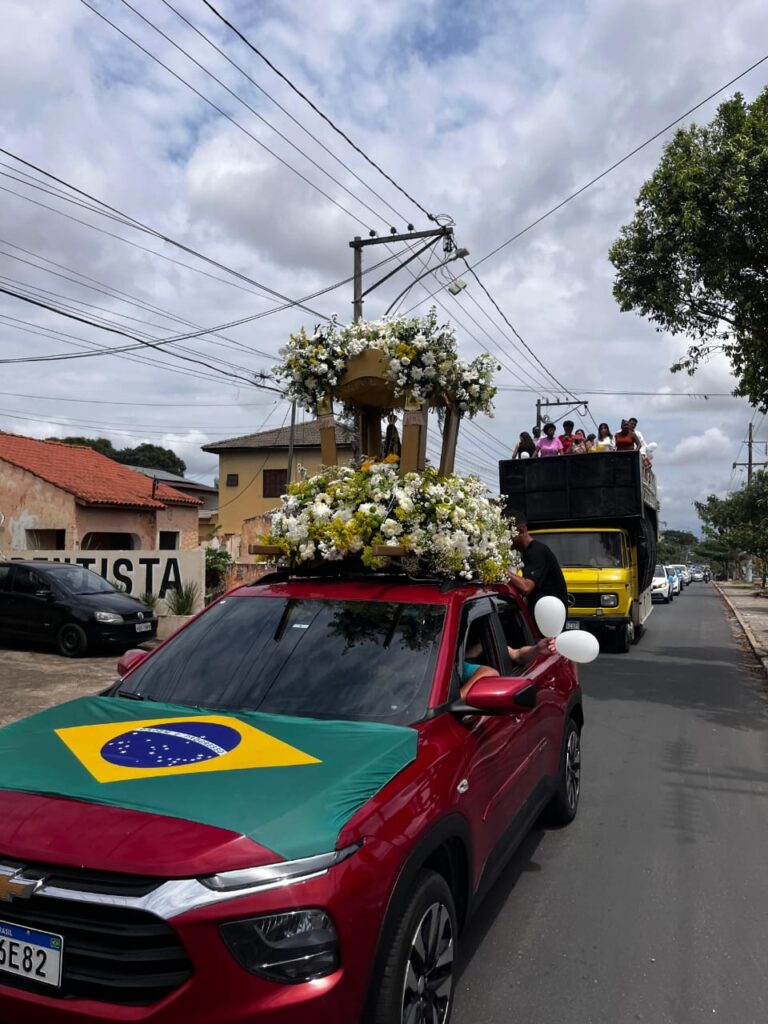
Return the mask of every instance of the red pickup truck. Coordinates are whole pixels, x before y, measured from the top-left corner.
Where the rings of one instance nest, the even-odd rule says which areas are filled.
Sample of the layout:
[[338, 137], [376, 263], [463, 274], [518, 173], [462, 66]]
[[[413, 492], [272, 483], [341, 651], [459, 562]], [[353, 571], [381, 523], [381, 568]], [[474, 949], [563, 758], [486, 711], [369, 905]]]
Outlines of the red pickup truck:
[[[5, 1024], [91, 1024], [120, 1021], [140, 1024], [337, 1024], [445, 1024], [449, 1021], [461, 930], [521, 838], [543, 811], [564, 824], [576, 815], [580, 786], [581, 693], [573, 663], [556, 654], [540, 655], [522, 669], [510, 653], [536, 641], [537, 633], [520, 598], [505, 585], [451, 584], [375, 574], [356, 578], [291, 578], [277, 574], [227, 594], [153, 652], [125, 656], [123, 677], [101, 696], [72, 701], [0, 729], [0, 1023]], [[476, 664], [496, 671], [462, 687]]]

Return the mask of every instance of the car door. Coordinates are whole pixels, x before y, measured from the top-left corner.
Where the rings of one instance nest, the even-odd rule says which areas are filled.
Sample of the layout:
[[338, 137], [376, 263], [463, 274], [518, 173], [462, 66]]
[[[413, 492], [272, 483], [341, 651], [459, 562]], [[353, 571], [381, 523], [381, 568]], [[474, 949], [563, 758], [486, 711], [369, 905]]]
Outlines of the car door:
[[[484, 856], [488, 855], [498, 840], [509, 828], [528, 795], [526, 764], [531, 752], [531, 734], [525, 717], [531, 712], [521, 711], [516, 713], [488, 716], [467, 716], [461, 720], [468, 733], [469, 756], [466, 781], [474, 798], [481, 824]], [[501, 656], [500, 629], [491, 599], [483, 598], [469, 604], [465, 610], [459, 635], [455, 674], [459, 680], [465, 661], [487, 666], [503, 674], [506, 666]], [[483, 652], [467, 658], [466, 649], [479, 640]]]
[[53, 629], [55, 610], [52, 598], [52, 585], [43, 574], [26, 566], [17, 565], [13, 567], [11, 594], [9, 604], [9, 618], [13, 633], [21, 638], [43, 640], [50, 639]]
[[[540, 657], [524, 666], [510, 664], [507, 673], [526, 676], [536, 687], [536, 706], [526, 714], [525, 723], [528, 733], [529, 756], [526, 768], [526, 784], [533, 789], [546, 774], [552, 774], [558, 763], [563, 726], [562, 696], [559, 687], [562, 657], [555, 653]], [[514, 596], [500, 595], [493, 600], [505, 648], [519, 649], [536, 643], [538, 639]]]

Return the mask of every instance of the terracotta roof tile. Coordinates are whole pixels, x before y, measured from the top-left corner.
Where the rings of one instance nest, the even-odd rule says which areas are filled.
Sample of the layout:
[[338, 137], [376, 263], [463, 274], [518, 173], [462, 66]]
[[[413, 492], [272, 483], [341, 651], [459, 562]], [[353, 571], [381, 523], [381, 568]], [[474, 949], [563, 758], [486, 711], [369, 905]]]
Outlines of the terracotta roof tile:
[[154, 499], [152, 495], [153, 480], [122, 465], [88, 447], [41, 440], [0, 432], [0, 459], [19, 467], [74, 495], [85, 504], [162, 509], [168, 504], [198, 507], [200, 500], [162, 483], [158, 484]]

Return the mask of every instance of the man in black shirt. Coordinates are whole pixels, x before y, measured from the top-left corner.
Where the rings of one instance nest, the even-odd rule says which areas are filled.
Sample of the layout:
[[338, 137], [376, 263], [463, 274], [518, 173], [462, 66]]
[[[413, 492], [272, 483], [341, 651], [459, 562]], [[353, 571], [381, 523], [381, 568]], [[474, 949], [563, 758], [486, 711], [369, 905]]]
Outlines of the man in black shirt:
[[567, 586], [557, 558], [547, 545], [531, 536], [526, 522], [523, 516], [516, 516], [517, 535], [513, 537], [512, 546], [521, 553], [523, 564], [523, 576], [511, 575], [508, 579], [509, 584], [526, 597], [528, 606], [532, 612], [539, 597], [547, 595], [555, 596], [568, 608]]

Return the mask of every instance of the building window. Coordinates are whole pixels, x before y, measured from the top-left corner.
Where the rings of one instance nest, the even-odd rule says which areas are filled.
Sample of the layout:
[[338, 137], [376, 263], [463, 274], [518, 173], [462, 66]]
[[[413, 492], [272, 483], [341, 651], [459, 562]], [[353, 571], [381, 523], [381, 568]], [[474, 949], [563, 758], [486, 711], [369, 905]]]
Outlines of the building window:
[[159, 531], [159, 550], [178, 550], [178, 538], [179, 536], [177, 531]]
[[287, 486], [287, 469], [267, 469], [263, 471], [263, 497], [268, 498], [279, 498], [286, 492]]
[[237, 487], [239, 484], [239, 474], [234, 473], [230, 473], [226, 475], [226, 487]]
[[128, 533], [106, 532], [88, 532], [82, 538], [80, 546], [81, 550], [100, 550], [104, 551], [121, 550], [136, 550], [140, 545], [135, 542], [139, 539]]

